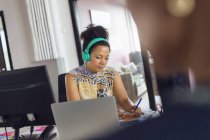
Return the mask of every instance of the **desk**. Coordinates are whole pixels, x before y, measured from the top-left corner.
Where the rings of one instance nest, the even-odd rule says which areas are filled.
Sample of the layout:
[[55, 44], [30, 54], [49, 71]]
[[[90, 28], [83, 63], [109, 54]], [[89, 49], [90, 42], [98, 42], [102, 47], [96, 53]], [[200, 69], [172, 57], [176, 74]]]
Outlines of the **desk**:
[[[151, 118], [158, 117], [159, 115], [159, 113], [157, 112], [155, 112], [151, 110], [148, 110], [144, 112], [145, 114], [140, 117], [136, 119], [131, 121], [127, 121], [121, 120], [119, 122], [121, 127], [124, 128], [128, 126], [132, 125], [136, 123], [142, 122]], [[20, 129], [20, 136], [22, 135], [26, 135], [25, 136], [30, 134], [30, 127], [24, 127]], [[41, 134], [44, 128], [44, 126], [35, 126], [33, 134]], [[57, 135], [56, 137], [51, 140], [59, 140], [59, 136], [58, 135], [59, 135], [57, 131], [56, 126], [52, 133], [57, 133]], [[15, 129], [10, 128], [7, 128], [7, 132], [11, 135], [11, 131], [13, 134], [14, 130]], [[0, 135], [5, 133], [5, 129], [4, 128], [0, 128]], [[0, 140], [3, 140], [3, 137], [0, 137]], [[35, 140], [39, 140], [36, 138], [32, 139]], [[22, 140], [28, 140], [26, 139], [19, 139]], [[5, 137], [4, 138], [5, 140]]]
[[[30, 134], [30, 127], [22, 127], [24, 128], [20, 128], [20, 140], [28, 140], [28, 138], [27, 138]], [[37, 140], [39, 139], [39, 135], [42, 133], [46, 126], [36, 126], [35, 125], [33, 134], [35, 134], [34, 137], [30, 140]], [[9, 140], [13, 138], [12, 137], [14, 134], [14, 129], [10, 127], [7, 127], [7, 133]], [[6, 140], [5, 132], [5, 128], [0, 128], [0, 140]], [[55, 129], [51, 132], [53, 133], [57, 133], [57, 131], [56, 126]], [[56, 137], [51, 140], [59, 140], [57, 135]]]

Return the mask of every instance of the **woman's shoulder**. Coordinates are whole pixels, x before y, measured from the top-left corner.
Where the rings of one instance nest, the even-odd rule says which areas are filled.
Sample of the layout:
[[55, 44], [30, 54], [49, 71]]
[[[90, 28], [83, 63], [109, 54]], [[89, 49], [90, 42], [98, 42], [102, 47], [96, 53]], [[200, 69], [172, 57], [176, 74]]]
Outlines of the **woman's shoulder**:
[[115, 68], [110, 66], [106, 66], [104, 69], [104, 71], [110, 73], [115, 74], [117, 72]]
[[82, 66], [79, 66], [69, 71], [68, 74], [73, 75], [77, 75], [83, 73], [85, 73], [86, 69], [84, 65], [80, 65]]

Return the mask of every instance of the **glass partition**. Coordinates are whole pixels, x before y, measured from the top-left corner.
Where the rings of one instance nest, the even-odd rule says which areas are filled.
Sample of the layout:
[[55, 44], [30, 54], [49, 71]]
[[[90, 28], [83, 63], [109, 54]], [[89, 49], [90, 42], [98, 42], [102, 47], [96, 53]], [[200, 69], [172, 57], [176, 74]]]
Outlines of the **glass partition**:
[[0, 11], [0, 72], [3, 71], [8, 71], [13, 69], [11, 58], [9, 47], [9, 45], [7, 35], [5, 22], [4, 17], [3, 11]]

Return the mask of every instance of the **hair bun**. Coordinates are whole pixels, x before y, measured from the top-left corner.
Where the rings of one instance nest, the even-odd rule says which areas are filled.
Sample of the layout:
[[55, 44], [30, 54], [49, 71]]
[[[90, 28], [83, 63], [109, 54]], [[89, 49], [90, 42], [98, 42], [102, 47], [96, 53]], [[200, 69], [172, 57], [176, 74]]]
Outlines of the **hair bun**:
[[83, 39], [85, 41], [89, 41], [95, 38], [103, 38], [108, 40], [109, 38], [109, 34], [107, 30], [107, 29], [100, 25], [95, 26], [94, 24], [91, 24], [86, 27], [87, 29], [83, 32], [81, 34], [81, 39]]

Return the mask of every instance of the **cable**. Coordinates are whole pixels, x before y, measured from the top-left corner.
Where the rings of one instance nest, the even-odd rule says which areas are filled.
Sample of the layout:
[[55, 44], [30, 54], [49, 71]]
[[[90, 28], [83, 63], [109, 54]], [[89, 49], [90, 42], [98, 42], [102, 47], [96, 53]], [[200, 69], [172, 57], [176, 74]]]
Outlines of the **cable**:
[[6, 125], [5, 128], [6, 140], [8, 140], [8, 137]]
[[30, 127], [30, 138], [29, 136], [30, 140], [32, 138], [32, 134], [34, 130], [34, 126], [32, 124]]
[[8, 136], [7, 131], [6, 124], [5, 120], [3, 116], [0, 116], [0, 121], [3, 122], [4, 128], [5, 128], [6, 140], [8, 140]]
[[29, 121], [31, 125], [30, 128], [30, 137], [29, 137], [31, 140], [33, 132], [34, 131], [34, 127], [33, 122], [35, 121], [35, 117], [33, 113], [28, 113], [30, 114], [27, 114], [28, 121]]

